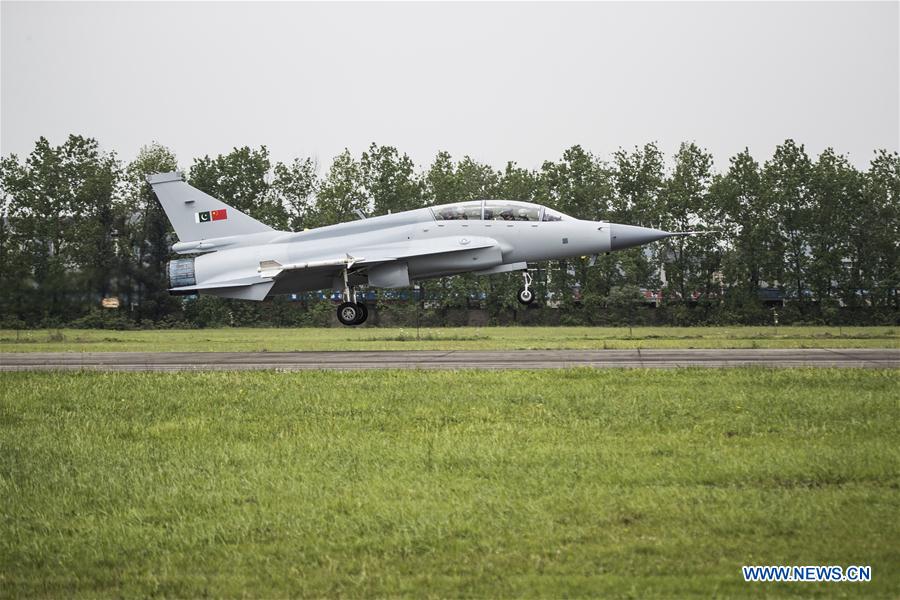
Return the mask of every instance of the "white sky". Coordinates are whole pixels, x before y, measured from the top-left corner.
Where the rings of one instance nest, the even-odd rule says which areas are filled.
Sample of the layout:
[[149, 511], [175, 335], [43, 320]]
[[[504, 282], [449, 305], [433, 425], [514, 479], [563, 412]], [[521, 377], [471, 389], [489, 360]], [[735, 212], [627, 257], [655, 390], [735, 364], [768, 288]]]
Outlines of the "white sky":
[[442, 148], [461, 158], [465, 153], [500, 168], [508, 159], [532, 168], [577, 143], [604, 157], [617, 149], [656, 140], [668, 155], [684, 140], [694, 140], [714, 153], [718, 170], [725, 170], [728, 158], [747, 145], [758, 160], [768, 159], [777, 143], [791, 136], [815, 154], [830, 145], [864, 168], [876, 148], [898, 149], [900, 134], [900, 2], [711, 3], [362, 3], [23, 3], [2, 1], [2, 75], [0, 152], [27, 154], [40, 134], [59, 144], [70, 131], [94, 137], [129, 161], [141, 146], [155, 140], [172, 148], [185, 168], [195, 156], [222, 154], [239, 145], [268, 145], [274, 160], [313, 155], [325, 167], [345, 146], [358, 155], [371, 141], [400, 148], [422, 167]]

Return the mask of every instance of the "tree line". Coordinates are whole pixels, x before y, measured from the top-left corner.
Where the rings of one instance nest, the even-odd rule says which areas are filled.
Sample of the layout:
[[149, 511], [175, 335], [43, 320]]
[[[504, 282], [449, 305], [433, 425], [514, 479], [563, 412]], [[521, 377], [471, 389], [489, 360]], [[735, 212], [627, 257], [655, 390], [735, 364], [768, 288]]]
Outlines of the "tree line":
[[[477, 310], [491, 322], [592, 324], [644, 322], [682, 324], [772, 322], [774, 306], [783, 322], [848, 323], [896, 323], [900, 312], [900, 155], [884, 150], [875, 151], [867, 169], [860, 170], [831, 148], [812, 158], [802, 145], [787, 139], [762, 163], [745, 150], [731, 158], [726, 170], [716, 172], [710, 152], [694, 143], [685, 143], [668, 159], [654, 142], [600, 157], [577, 145], [533, 170], [509, 162], [501, 171], [468, 156], [458, 159], [443, 151], [423, 170], [397, 148], [373, 144], [358, 156], [344, 150], [324, 169], [309, 157], [274, 163], [265, 147], [239, 147], [226, 154], [195, 158], [185, 171], [188, 183], [278, 229], [300, 230], [356, 219], [357, 210], [374, 216], [431, 205], [486, 198], [522, 200], [544, 204], [574, 217], [679, 230], [711, 230], [706, 235], [676, 239], [599, 257], [592, 267], [589, 257], [539, 264], [535, 283], [542, 310], [525, 310], [514, 302], [519, 274], [484, 277], [465, 275], [424, 282], [415, 293], [380, 293], [376, 306], [390, 322], [465, 323], [467, 311]], [[144, 176], [179, 168], [175, 154], [159, 143], [144, 147], [130, 163], [103, 149], [95, 138], [72, 135], [57, 147], [41, 137], [26, 158], [10, 155], [0, 159], [0, 327], [75, 325], [114, 326], [295, 325], [328, 323], [331, 305], [313, 295], [254, 304], [209, 297], [169, 297], [165, 269], [175, 237]], [[100, 299], [115, 296], [122, 302], [118, 310], [100, 309]]]

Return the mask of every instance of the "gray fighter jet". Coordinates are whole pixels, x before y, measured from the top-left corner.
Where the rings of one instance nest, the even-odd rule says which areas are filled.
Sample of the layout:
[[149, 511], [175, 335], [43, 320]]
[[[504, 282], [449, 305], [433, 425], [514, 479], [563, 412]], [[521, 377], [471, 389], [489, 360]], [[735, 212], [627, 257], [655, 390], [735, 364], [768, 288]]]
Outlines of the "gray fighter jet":
[[195, 256], [170, 261], [168, 268], [171, 294], [211, 294], [222, 297], [260, 301], [274, 295], [326, 289], [341, 291], [343, 300], [336, 312], [342, 325], [359, 325], [367, 319], [368, 310], [356, 297], [355, 288], [365, 285], [380, 288], [403, 288], [415, 281], [463, 273], [490, 274], [521, 271], [524, 285], [517, 293], [518, 302], [528, 305], [535, 300], [527, 263], [606, 253], [692, 232], [668, 232], [649, 228], [573, 218], [538, 204], [503, 200], [466, 201], [374, 217], [298, 232], [277, 231], [186, 183], [179, 172], [152, 174], [147, 178], [180, 239], [172, 251]]

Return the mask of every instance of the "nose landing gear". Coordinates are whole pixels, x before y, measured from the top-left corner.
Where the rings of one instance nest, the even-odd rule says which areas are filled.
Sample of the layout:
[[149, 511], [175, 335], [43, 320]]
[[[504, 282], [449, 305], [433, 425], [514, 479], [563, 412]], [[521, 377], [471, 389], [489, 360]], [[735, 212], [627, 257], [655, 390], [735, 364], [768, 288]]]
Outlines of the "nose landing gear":
[[368, 310], [365, 304], [357, 301], [356, 292], [349, 286], [347, 269], [343, 270], [344, 286], [342, 296], [344, 301], [337, 307], [337, 318], [341, 324], [349, 326], [360, 325], [365, 322], [368, 316]]
[[517, 299], [520, 304], [525, 305], [531, 305], [534, 301], [534, 294], [530, 287], [533, 281], [532, 275], [527, 271], [523, 271], [523, 279], [524, 287], [519, 290], [517, 294]]

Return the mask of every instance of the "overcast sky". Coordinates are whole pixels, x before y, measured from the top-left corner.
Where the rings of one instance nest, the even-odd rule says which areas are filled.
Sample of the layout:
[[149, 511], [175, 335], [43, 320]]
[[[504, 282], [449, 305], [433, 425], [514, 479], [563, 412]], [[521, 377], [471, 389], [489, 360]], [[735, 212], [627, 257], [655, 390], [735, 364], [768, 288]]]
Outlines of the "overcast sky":
[[789, 137], [805, 144], [812, 155], [830, 145], [863, 167], [876, 147], [897, 150], [900, 133], [900, 13], [897, 2], [865, 3], [498, 3], [337, 3], [20, 3], [2, 2], [2, 154], [28, 154], [38, 135], [60, 144], [71, 131], [93, 137], [128, 161], [141, 146], [155, 140], [172, 148], [185, 168], [196, 156], [221, 154], [236, 146], [265, 144], [277, 160], [313, 155], [325, 167], [345, 146], [358, 155], [371, 142], [398, 147], [423, 166], [442, 148], [459, 158], [466, 154], [500, 168], [508, 159], [532, 168], [577, 143], [605, 157], [617, 149], [656, 140], [668, 155], [684, 140], [694, 140], [714, 153], [718, 170], [727, 168], [727, 158], [747, 146], [760, 161], [769, 157], [777, 143]]

